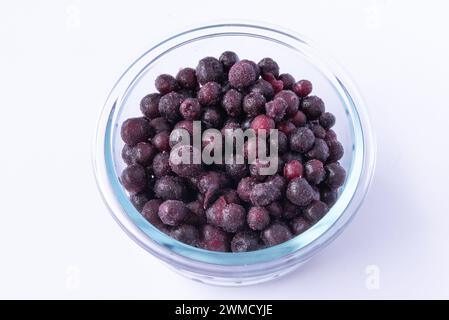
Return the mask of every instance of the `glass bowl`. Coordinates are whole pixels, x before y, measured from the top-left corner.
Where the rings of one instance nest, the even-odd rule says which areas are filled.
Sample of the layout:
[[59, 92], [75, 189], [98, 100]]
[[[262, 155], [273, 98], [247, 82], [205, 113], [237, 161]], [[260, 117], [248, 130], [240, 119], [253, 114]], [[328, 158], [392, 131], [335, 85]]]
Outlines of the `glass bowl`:
[[[130, 65], [112, 89], [99, 119], [94, 147], [94, 167], [97, 183], [103, 198], [115, 219], [127, 234], [143, 248], [180, 273], [192, 279], [211, 284], [234, 286], [259, 283], [284, 275], [301, 265], [333, 240], [349, 223], [359, 207], [366, 193], [373, 173], [375, 148], [365, 109], [357, 91], [337, 65], [332, 62], [301, 36], [292, 32], [258, 25], [226, 23], [199, 27], [175, 35], [155, 45]], [[327, 109], [336, 116], [337, 122], [334, 128], [346, 152], [340, 162], [347, 172], [347, 178], [336, 203], [323, 218], [305, 232], [286, 242], [276, 246], [252, 252], [238, 253], [225, 253], [208, 251], [181, 243], [156, 229], [134, 208], [118, 178], [125, 165], [121, 158], [122, 141], [120, 137], [120, 126], [125, 119], [140, 115], [139, 104], [141, 98], [154, 90], [154, 81], [157, 75], [164, 73], [176, 74], [179, 68], [187, 66], [195, 67], [199, 59], [205, 56], [218, 56], [225, 50], [233, 50], [242, 58], [256, 61], [269, 56], [279, 63], [282, 71], [291, 73], [295, 78], [311, 80], [314, 86], [313, 93], [323, 99]]]

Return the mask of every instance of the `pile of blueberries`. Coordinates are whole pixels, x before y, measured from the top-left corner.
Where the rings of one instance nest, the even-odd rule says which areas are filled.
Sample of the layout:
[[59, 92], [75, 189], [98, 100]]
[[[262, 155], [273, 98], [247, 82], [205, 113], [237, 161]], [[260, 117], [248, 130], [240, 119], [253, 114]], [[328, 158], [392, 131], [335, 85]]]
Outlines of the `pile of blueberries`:
[[[127, 119], [121, 126], [121, 136], [125, 144], [122, 151], [122, 157], [127, 166], [121, 174], [120, 181], [129, 194], [132, 203], [150, 223], [163, 232], [182, 242], [208, 250], [228, 252], [245, 252], [273, 246], [282, 243], [303, 232], [323, 217], [337, 199], [337, 190], [344, 184], [346, 173], [338, 161], [343, 157], [343, 147], [332, 128], [335, 123], [334, 115], [325, 111], [325, 105], [319, 97], [311, 95], [312, 85], [308, 80], [295, 81], [292, 75], [286, 73], [280, 74], [278, 65], [272, 58], [264, 58], [258, 63], [248, 60], [240, 60], [234, 52], [226, 51], [219, 58], [207, 57], [200, 60], [196, 68], [182, 68], [175, 77], [163, 73], [154, 80], [157, 91], [142, 98], [140, 106], [143, 116]], [[181, 128], [192, 134], [194, 121], [201, 121], [203, 130], [209, 128], [224, 129], [278, 129], [279, 166], [276, 174], [269, 176], [261, 175], [260, 170], [265, 164], [256, 160], [250, 164], [175, 164], [170, 159], [170, 153], [178, 141], [170, 138], [171, 131]], [[181, 147], [185, 153], [193, 153], [193, 146], [187, 144]], [[202, 140], [203, 147], [212, 141]], [[245, 148], [252, 147], [245, 143]]]

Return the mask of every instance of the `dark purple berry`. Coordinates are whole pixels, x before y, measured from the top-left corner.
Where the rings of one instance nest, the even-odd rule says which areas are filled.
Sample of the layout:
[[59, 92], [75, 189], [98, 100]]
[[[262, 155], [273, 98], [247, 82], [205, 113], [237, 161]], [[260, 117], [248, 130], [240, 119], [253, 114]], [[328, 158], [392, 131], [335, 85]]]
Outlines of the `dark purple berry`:
[[188, 209], [182, 201], [176, 200], [165, 200], [159, 207], [158, 214], [162, 222], [167, 225], [174, 226], [180, 225], [188, 213]]
[[326, 131], [322, 126], [317, 123], [310, 123], [309, 125], [309, 129], [313, 132], [316, 138], [324, 139], [326, 136]]
[[244, 60], [241, 60], [241, 62], [247, 63], [251, 65], [253, 67], [256, 77], [257, 80], [260, 77], [261, 73], [261, 71], [259, 67], [254, 61], [246, 59], [242, 59]]
[[156, 78], [155, 82], [155, 86], [158, 91], [163, 95], [164, 95], [177, 89], [177, 82], [175, 78], [173, 76], [166, 74], [161, 74]]
[[162, 117], [157, 117], [159, 118], [155, 118], [150, 121], [150, 126], [152, 130], [156, 133], [158, 133], [164, 131], [169, 131], [171, 130], [171, 126], [167, 120], [166, 118]]
[[320, 183], [325, 179], [326, 173], [322, 162], [316, 159], [312, 159], [312, 160], [307, 161], [305, 165], [305, 176], [308, 182], [312, 184], [312, 185], [316, 185]]
[[280, 122], [283, 118], [285, 116], [286, 112], [288, 106], [286, 101], [282, 98], [275, 98], [275, 99], [271, 101], [266, 103], [265, 106], [266, 115], [267, 115], [272, 118], [277, 122]]
[[296, 127], [300, 127], [305, 125], [307, 121], [305, 114], [302, 111], [298, 110], [290, 119], [290, 120]]
[[206, 223], [206, 213], [203, 207], [203, 203], [199, 200], [196, 200], [191, 202], [186, 205], [189, 210], [189, 212], [185, 218], [185, 222], [190, 224], [197, 225], [202, 225]]
[[140, 104], [140, 109], [141, 111], [144, 116], [150, 119], [153, 119], [161, 116], [160, 115], [158, 108], [159, 102], [161, 95], [158, 93], [147, 94], [141, 101]]
[[237, 187], [237, 191], [240, 198], [242, 200], [246, 202], [250, 202], [250, 195], [251, 191], [257, 183], [257, 180], [253, 177], [247, 177], [242, 179], [241, 179]]
[[164, 153], [159, 153], [154, 157], [152, 166], [154, 174], [157, 178], [159, 178], [163, 176], [171, 174], [172, 171], [169, 162], [169, 153], [167, 152], [162, 152]]
[[324, 185], [321, 189], [320, 196], [321, 201], [322, 201], [328, 205], [328, 207], [329, 207], [333, 206], [336, 202], [338, 197], [338, 192], [335, 190], [333, 190], [325, 186]]
[[280, 79], [283, 83], [283, 88], [287, 90], [291, 90], [296, 81], [295, 80], [293, 76], [287, 73], [282, 73], [284, 74], [279, 75], [279, 81]]
[[219, 102], [221, 95], [221, 85], [216, 82], [207, 82], [202, 86], [198, 92], [198, 100], [202, 106], [211, 106], [216, 104]]
[[225, 206], [223, 210], [222, 217], [221, 226], [225, 231], [230, 232], [236, 232], [242, 228], [245, 224], [246, 212], [244, 208], [240, 205], [234, 203], [230, 203]]
[[255, 92], [253, 91], [246, 95], [243, 100], [243, 110], [249, 118], [250, 117], [255, 117], [260, 114], [264, 112], [264, 107], [266, 103], [266, 99], [265, 98], [261, 93]]
[[218, 228], [211, 225], [205, 224], [201, 231], [200, 239], [200, 246], [204, 249], [208, 250], [225, 252], [229, 251], [230, 247], [230, 243], [228, 234], [222, 230]]
[[292, 122], [288, 121], [283, 121], [277, 124], [277, 129], [280, 131], [284, 133], [288, 136], [293, 132], [295, 131], [296, 127]]
[[289, 162], [293, 160], [297, 160], [302, 163], [304, 163], [303, 155], [297, 152], [292, 152], [290, 151], [282, 155], [282, 159], [285, 163]]
[[274, 174], [276, 175], [267, 176], [269, 177], [264, 181], [267, 183], [271, 185], [278, 190], [282, 194], [284, 193], [288, 182], [287, 181], [284, 177], [278, 174]]
[[235, 163], [231, 164], [226, 164], [225, 167], [226, 172], [231, 178], [235, 180], [239, 180], [247, 176], [248, 174], [248, 166], [245, 164], [240, 164]]
[[172, 176], [165, 176], [158, 179], [155, 184], [154, 189], [155, 195], [159, 198], [165, 200], [184, 200], [187, 193], [187, 190], [184, 182], [181, 178]]
[[291, 232], [288, 227], [283, 224], [279, 223], [274, 223], [263, 231], [261, 234], [261, 237], [266, 246], [271, 246], [278, 245], [291, 239], [293, 236]]
[[157, 153], [157, 151], [155, 147], [150, 143], [146, 142], [140, 142], [132, 149], [133, 157], [134, 161], [139, 164], [146, 166], [150, 165], [152, 161]]
[[300, 215], [302, 211], [300, 207], [294, 204], [288, 200], [286, 199], [284, 199], [283, 204], [283, 211], [282, 215], [285, 219], [289, 220]]
[[289, 181], [295, 178], [301, 178], [303, 175], [303, 166], [301, 162], [297, 160], [292, 160], [288, 162], [287, 162], [284, 167], [283, 172], [284, 177]]
[[345, 181], [346, 176], [346, 172], [345, 169], [336, 162], [328, 164], [325, 167], [327, 173], [327, 177], [325, 181], [326, 184], [332, 189], [336, 189], [343, 185]]
[[256, 83], [251, 87], [250, 91], [253, 93], [258, 93], [262, 95], [267, 99], [270, 99], [274, 97], [275, 93], [273, 88], [271, 84], [267, 81], [263, 79], [260, 79], [256, 81]]
[[315, 141], [315, 137], [312, 131], [309, 129], [305, 127], [299, 127], [291, 133], [289, 137], [289, 141], [290, 149], [301, 153], [305, 153], [310, 150], [313, 146]]
[[303, 211], [304, 215], [307, 219], [313, 223], [318, 221], [319, 220], [325, 215], [328, 210], [328, 206], [323, 202], [319, 201], [314, 201], [308, 205]]
[[273, 202], [267, 206], [266, 207], [266, 208], [271, 216], [275, 218], [280, 218], [282, 215], [284, 210], [282, 206], [279, 202], [275, 201], [276, 202]]
[[164, 131], [157, 133], [151, 140], [153, 145], [157, 150], [161, 152], [170, 150], [170, 146], [169, 139], [170, 141], [170, 136], [169, 132], [165, 131]]
[[305, 206], [309, 204], [314, 198], [315, 194], [315, 190], [309, 184], [306, 179], [302, 178], [295, 178], [289, 182], [286, 193], [286, 197], [293, 203], [299, 206]]
[[177, 227], [173, 228], [170, 232], [170, 236], [179, 241], [190, 245], [195, 246], [198, 244], [199, 240], [199, 234], [198, 230], [195, 226], [187, 224], [182, 224]]
[[255, 130], [256, 134], [258, 134], [260, 129], [261, 130], [265, 130], [267, 136], [270, 132], [270, 130], [275, 128], [275, 123], [273, 119], [266, 115], [261, 114], [255, 117], [251, 122], [251, 129]]
[[162, 202], [160, 199], [152, 199], [147, 202], [144, 206], [141, 213], [143, 217], [155, 227], [161, 230], [161, 231], [165, 231], [166, 227], [160, 219], [158, 214], [159, 208]]
[[283, 132], [282, 131], [278, 131], [278, 137], [277, 141], [278, 147], [278, 154], [282, 154], [288, 151], [288, 139], [287, 135]]
[[269, 224], [270, 222], [270, 218], [268, 210], [263, 207], [251, 207], [248, 212], [247, 219], [248, 226], [252, 229], [257, 231], [265, 229]]
[[302, 111], [304, 112], [309, 120], [313, 120], [318, 119], [325, 110], [324, 102], [318, 97], [316, 96], [309, 96], [302, 99], [301, 104]]
[[251, 203], [255, 206], [266, 206], [275, 201], [279, 200], [282, 195], [280, 190], [273, 185], [269, 183], [260, 183], [255, 185], [253, 189], [250, 192], [250, 199]]
[[292, 90], [300, 97], [305, 97], [311, 93], [312, 91], [312, 84], [310, 81], [306, 80], [300, 80], [295, 84], [293, 85]]
[[324, 112], [319, 118], [319, 122], [322, 127], [327, 130], [334, 126], [334, 125], [336, 121], [335, 117], [332, 113], [328, 112]]
[[176, 92], [171, 92], [163, 96], [162, 96], [159, 102], [159, 113], [164, 117], [170, 122], [175, 122], [181, 119], [180, 111], [180, 106], [183, 100], [183, 96]]
[[188, 98], [184, 100], [180, 106], [180, 112], [183, 118], [187, 120], [196, 120], [200, 118], [201, 116], [201, 107], [199, 102], [198, 99], [194, 98]]
[[[190, 145], [182, 145], [171, 150], [170, 157], [170, 161], [169, 161], [172, 171], [176, 173], [178, 176], [185, 177], [189, 177], [196, 176], [200, 174], [202, 170], [201, 157], [200, 151]], [[196, 161], [199, 160], [199, 163]]]
[[275, 95], [275, 98], [280, 98], [284, 99], [287, 104], [286, 114], [289, 116], [294, 116], [298, 110], [300, 101], [298, 97], [293, 91], [289, 90], [282, 90]]
[[214, 107], [209, 107], [204, 110], [204, 112], [202, 116], [202, 121], [206, 128], [214, 128], [218, 129], [221, 128], [224, 121], [224, 118], [222, 113], [218, 108]]
[[146, 141], [150, 138], [151, 134], [151, 130], [149, 121], [142, 117], [137, 118], [131, 118], [124, 121], [121, 128], [121, 136], [123, 141], [128, 145], [133, 146], [140, 142]]
[[239, 117], [242, 112], [242, 94], [238, 91], [234, 89], [229, 89], [224, 96], [222, 101], [222, 105], [227, 114], [231, 117]]
[[258, 159], [254, 160], [249, 166], [249, 173], [259, 181], [264, 181], [267, 176], [267, 175], [262, 173], [262, 169], [267, 168], [269, 167], [270, 163], [266, 161], [262, 161]]
[[220, 55], [219, 60], [222, 64], [225, 71], [228, 71], [235, 63], [239, 61], [239, 59], [236, 53], [231, 51], [225, 51]]
[[126, 144], [123, 147], [121, 154], [123, 161], [128, 165], [132, 164], [135, 162], [133, 150], [133, 147], [130, 146]]
[[249, 231], [242, 231], [235, 234], [231, 242], [231, 248], [232, 252], [244, 252], [253, 251], [259, 249], [260, 245], [259, 244], [259, 238], [257, 233], [252, 231], [247, 230]]
[[273, 76], [277, 78], [279, 75], [279, 67], [277, 63], [272, 59], [268, 57], [267, 58], [263, 58], [258, 64], [259, 67], [262, 75], [265, 74], [271, 73]]
[[339, 160], [343, 157], [344, 153], [344, 149], [342, 144], [338, 141], [334, 140], [326, 141], [329, 148], [329, 156], [327, 160], [329, 162], [334, 162]]
[[317, 159], [323, 162], [324, 162], [328, 159], [329, 155], [329, 150], [328, 146], [324, 140], [317, 138], [315, 140], [314, 146], [307, 152], [307, 156], [312, 159]]
[[146, 179], [146, 174], [145, 170], [141, 165], [137, 164], [132, 164], [125, 168], [122, 173], [120, 181], [126, 190], [132, 193], [138, 193], [144, 190], [147, 182]]
[[229, 71], [228, 78], [229, 78], [229, 82], [233, 87], [238, 89], [242, 89], [251, 85], [254, 84], [257, 78], [256, 73], [254, 68], [251, 64], [246, 61], [241, 61], [234, 64]]
[[148, 201], [149, 200], [147, 195], [145, 194], [147, 193], [137, 193], [139, 194], [134, 194], [130, 196], [130, 200], [134, 207], [140, 212], [141, 212], [144, 206]]
[[178, 83], [181, 88], [190, 89], [195, 89], [198, 85], [195, 69], [191, 68], [182, 68], [178, 73], [176, 77], [176, 79]]
[[307, 230], [310, 226], [310, 223], [303, 217], [299, 216], [292, 219], [290, 223], [291, 230], [294, 235], [298, 235], [302, 233]]
[[224, 74], [223, 71], [223, 66], [220, 61], [213, 57], [207, 57], [200, 60], [196, 69], [196, 74], [199, 84], [203, 85], [210, 81], [219, 82], [223, 79]]

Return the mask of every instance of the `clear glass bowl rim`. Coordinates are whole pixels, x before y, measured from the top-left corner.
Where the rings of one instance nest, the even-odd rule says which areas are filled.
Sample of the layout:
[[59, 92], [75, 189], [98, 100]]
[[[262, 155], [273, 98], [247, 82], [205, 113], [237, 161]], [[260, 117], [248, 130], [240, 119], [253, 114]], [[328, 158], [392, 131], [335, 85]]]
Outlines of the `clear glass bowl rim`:
[[[198, 26], [170, 37], [154, 46], [135, 61], [118, 80], [108, 97], [99, 119], [94, 142], [93, 158], [94, 170], [97, 184], [104, 201], [115, 219], [127, 234], [142, 247], [165, 262], [178, 268], [191, 272], [213, 276], [217, 274], [231, 276], [239, 276], [242, 272], [253, 275], [262, 274], [268, 270], [284, 269], [305, 261], [338, 236], [357, 211], [368, 189], [375, 168], [375, 144], [364, 103], [358, 91], [340, 67], [303, 36], [280, 27], [233, 22]], [[141, 72], [142, 66], [146, 66], [150, 56], [158, 58], [164, 50], [178, 46], [181, 40], [192, 41], [202, 36], [225, 35], [233, 32], [268, 37], [277, 42], [288, 41], [289, 46], [295, 48], [291, 43], [298, 45], [326, 68], [345, 94], [340, 97], [344, 100], [355, 126], [356, 133], [354, 137], [357, 141], [354, 157], [358, 156], [357, 172], [354, 172], [354, 159], [348, 178], [356, 174], [352, 184], [352, 191], [350, 195], [347, 182], [337, 202], [325, 217], [304, 233], [280, 245], [252, 252], [238, 253], [225, 253], [209, 251], [193, 247], [180, 242], [164, 234], [147, 222], [131, 204], [118, 180], [114, 170], [112, 154], [114, 126], [114, 116], [130, 85], [137, 78], [136, 72]], [[344, 206], [338, 206], [345, 193], [348, 200]]]

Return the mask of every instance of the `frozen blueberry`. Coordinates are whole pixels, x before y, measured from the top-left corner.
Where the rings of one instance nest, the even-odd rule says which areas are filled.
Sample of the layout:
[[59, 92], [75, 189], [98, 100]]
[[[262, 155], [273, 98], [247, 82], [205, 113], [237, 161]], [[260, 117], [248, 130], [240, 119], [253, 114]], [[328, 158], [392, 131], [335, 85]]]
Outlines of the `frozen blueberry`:
[[328, 164], [325, 167], [327, 174], [327, 179], [326, 177], [325, 183], [332, 189], [336, 189], [343, 185], [346, 177], [346, 172], [342, 166], [341, 166], [336, 162]]
[[304, 215], [307, 219], [313, 223], [313, 222], [317, 222], [319, 220], [325, 215], [328, 210], [328, 206], [323, 202], [319, 201], [314, 201], [308, 205], [303, 211]]
[[242, 228], [245, 224], [246, 212], [243, 206], [234, 203], [230, 203], [225, 206], [223, 210], [221, 226], [225, 231], [230, 232], [236, 232]]
[[239, 61], [238, 55], [234, 52], [230, 51], [225, 51], [220, 55], [219, 60], [222, 64], [225, 71], [228, 71], [235, 63]]
[[169, 162], [169, 153], [167, 152], [162, 152], [164, 153], [159, 153], [154, 157], [152, 165], [153, 171], [155, 176], [159, 178], [160, 177], [171, 174], [172, 171]]
[[155, 195], [159, 198], [165, 200], [184, 200], [186, 196], [187, 190], [184, 182], [181, 178], [177, 177], [169, 176], [165, 176], [158, 179], [155, 184], [154, 189]]
[[182, 68], [178, 73], [176, 77], [176, 79], [178, 83], [181, 88], [190, 89], [195, 89], [198, 85], [195, 69], [191, 68]]
[[279, 75], [279, 81], [280, 79], [283, 83], [283, 88], [287, 90], [291, 90], [296, 81], [292, 75], [287, 73], [284, 73]]
[[241, 128], [241, 124], [240, 124], [239, 120], [238, 120], [234, 118], [228, 118], [224, 124], [221, 130], [221, 132], [224, 137], [225, 134], [227, 129], [236, 130], [234, 129], [239, 129]]
[[204, 110], [204, 112], [202, 116], [202, 121], [206, 128], [221, 128], [222, 125], [224, 121], [224, 118], [222, 112], [216, 107], [209, 107]]
[[274, 218], [279, 218], [282, 216], [283, 212], [283, 209], [282, 204], [276, 201], [274, 202], [265, 207], [268, 211], [270, 215]]
[[166, 118], [162, 117], [158, 117], [153, 119], [150, 121], [150, 126], [152, 130], [156, 133], [158, 133], [164, 131], [169, 131], [171, 130], [171, 126], [168, 122]]
[[170, 236], [179, 241], [190, 245], [195, 246], [198, 244], [199, 240], [199, 232], [197, 228], [195, 226], [187, 224], [182, 224], [170, 230]]
[[336, 135], [335, 131], [332, 130], [332, 129], [328, 129], [330, 130], [327, 130], [326, 135], [324, 139], [328, 144], [333, 141], [338, 141], [337, 135]]
[[283, 121], [277, 124], [277, 129], [282, 132], [286, 134], [288, 137], [296, 128], [296, 126], [290, 121]]
[[287, 135], [283, 132], [282, 131], [278, 131], [278, 137], [277, 141], [278, 147], [278, 154], [282, 154], [286, 152], [288, 149], [288, 139]]
[[261, 71], [261, 74], [266, 74], [270, 73], [275, 77], [277, 78], [279, 75], [279, 67], [277, 63], [271, 58], [267, 57], [268, 58], [263, 58], [258, 64], [259, 67]]
[[282, 194], [284, 193], [287, 185], [287, 180], [282, 176], [278, 174], [274, 174], [276, 175], [267, 176], [269, 177], [264, 181], [267, 183], [271, 185], [277, 189]]
[[133, 157], [134, 161], [139, 164], [146, 166], [150, 165], [152, 161], [157, 153], [157, 151], [155, 147], [150, 143], [146, 142], [140, 142], [132, 149]]
[[226, 189], [222, 191], [222, 195], [226, 202], [226, 203], [230, 204], [231, 203], [238, 204], [242, 204], [242, 202], [238, 195], [237, 191], [233, 189]]
[[222, 101], [222, 105], [227, 114], [231, 117], [239, 117], [242, 112], [242, 94], [238, 91], [234, 89], [229, 89], [224, 96]]
[[158, 133], [151, 139], [153, 145], [157, 150], [161, 152], [170, 150], [170, 142], [169, 144], [170, 137], [170, 133], [167, 131], [163, 131]]
[[298, 97], [293, 91], [289, 90], [282, 90], [275, 95], [275, 98], [280, 98], [284, 99], [287, 104], [286, 114], [289, 116], [294, 116], [298, 110], [300, 101]]
[[183, 118], [187, 120], [196, 120], [200, 118], [201, 116], [201, 107], [199, 102], [198, 99], [194, 98], [187, 98], [181, 103], [180, 108], [180, 112]]
[[287, 219], [288, 220], [292, 219], [296, 217], [302, 213], [301, 207], [298, 206], [289, 201], [290, 200], [285, 199], [283, 202], [283, 212], [282, 214], [283, 218]]
[[162, 222], [167, 225], [174, 226], [180, 225], [188, 213], [188, 209], [182, 201], [176, 200], [166, 200], [160, 205], [158, 210], [158, 214]]
[[144, 191], [143, 193], [133, 194], [130, 196], [130, 200], [134, 207], [140, 212], [141, 212], [144, 206], [149, 200], [147, 195]]
[[312, 185], [316, 185], [320, 183], [325, 179], [326, 173], [322, 162], [316, 159], [312, 159], [312, 160], [307, 161], [305, 165], [305, 176], [308, 182], [312, 184]]
[[297, 160], [302, 163], [304, 163], [304, 159], [302, 155], [303, 154], [301, 154], [297, 152], [292, 152], [290, 151], [282, 155], [282, 159], [285, 163], [289, 162], [293, 160]]
[[248, 231], [242, 231], [235, 234], [231, 242], [231, 248], [232, 252], [244, 252], [253, 251], [259, 249], [260, 245], [259, 244], [259, 238], [257, 233], [252, 231], [246, 230]]
[[275, 120], [275, 122], [280, 122], [283, 118], [285, 116], [286, 112], [288, 106], [286, 101], [282, 98], [275, 98], [275, 99], [271, 101], [266, 103], [265, 106], [266, 115], [267, 115]]
[[141, 213], [145, 219], [157, 228], [163, 231], [166, 230], [166, 227], [160, 219], [158, 214], [159, 208], [162, 202], [160, 199], [152, 199], [147, 202], [144, 206]]
[[294, 235], [298, 235], [302, 233], [307, 230], [310, 226], [310, 223], [303, 217], [299, 216], [294, 218], [290, 221], [290, 224], [291, 230]]
[[257, 134], [261, 131], [259, 130], [265, 130], [266, 135], [270, 134], [270, 130], [275, 128], [275, 123], [273, 119], [266, 115], [261, 114], [255, 117], [251, 122], [251, 128], [256, 131]]
[[208, 82], [202, 86], [198, 92], [198, 100], [202, 106], [209, 106], [217, 104], [219, 102], [221, 94], [221, 85], [216, 82]]
[[159, 93], [152, 93], [147, 95], [143, 98], [142, 99], [140, 103], [140, 109], [143, 115], [149, 119], [153, 119], [159, 117], [160, 115], [158, 108], [159, 101], [161, 96]]
[[121, 136], [123, 141], [128, 145], [133, 146], [140, 142], [146, 141], [150, 138], [151, 134], [151, 129], [149, 121], [142, 117], [137, 118], [131, 118], [124, 121], [121, 128]]
[[316, 96], [309, 96], [302, 99], [301, 104], [302, 111], [305, 113], [308, 119], [313, 120], [318, 119], [325, 110], [324, 102], [318, 97]]
[[229, 82], [234, 88], [241, 89], [250, 86], [255, 83], [257, 77], [256, 72], [253, 66], [249, 62], [245, 61], [241, 61], [234, 64], [229, 71], [228, 78], [229, 78]]
[[248, 212], [247, 219], [248, 226], [252, 229], [257, 231], [265, 229], [269, 224], [270, 222], [270, 218], [268, 210], [263, 207], [251, 207]]
[[316, 138], [325, 139], [327, 131], [320, 125], [321, 124], [315, 123], [316, 119], [315, 121], [310, 123], [309, 125], [309, 129], [313, 132]]
[[249, 166], [249, 173], [259, 181], [264, 181], [267, 176], [267, 174], [264, 174], [262, 171], [263, 168], [268, 168], [270, 164], [268, 161], [263, 161], [259, 159], [254, 160]]
[[270, 99], [274, 97], [275, 93], [273, 88], [271, 84], [267, 81], [263, 79], [258, 79], [255, 84], [251, 87], [250, 91], [254, 93], [258, 93], [264, 96], [266, 99]]
[[200, 240], [200, 246], [205, 249], [208, 250], [225, 252], [229, 251], [230, 247], [230, 243], [228, 234], [222, 230], [212, 225], [207, 224], [201, 229]]
[[251, 203], [255, 206], [266, 206], [275, 201], [279, 200], [282, 195], [280, 190], [276, 188], [273, 184], [267, 183], [260, 183], [256, 184], [250, 192], [250, 199]]
[[259, 67], [254, 61], [246, 59], [242, 59], [244, 60], [241, 60], [241, 62], [247, 63], [251, 65], [253, 67], [256, 77], [257, 80], [260, 77], [261, 73], [261, 71]]
[[247, 176], [248, 174], [248, 166], [245, 164], [240, 164], [235, 163], [231, 164], [226, 164], [225, 167], [226, 172], [229, 176], [235, 180], [239, 180]]
[[199, 84], [203, 85], [210, 81], [219, 82], [223, 79], [224, 74], [223, 71], [223, 66], [220, 61], [213, 57], [206, 57], [201, 59], [198, 64], [196, 68], [196, 74]]
[[309, 204], [314, 198], [315, 194], [315, 190], [309, 184], [306, 179], [302, 178], [295, 178], [289, 182], [286, 193], [286, 197], [293, 203], [299, 206], [305, 206]]
[[197, 159], [201, 160], [201, 155], [199, 150], [190, 145], [182, 145], [174, 148], [171, 152], [169, 161], [171, 169], [179, 176], [184, 177], [189, 177], [196, 176], [200, 174], [202, 170], [202, 165], [200, 160], [197, 164]]
[[186, 205], [189, 210], [189, 211], [184, 221], [189, 224], [196, 225], [202, 225], [206, 223], [206, 215], [205, 211], [203, 207], [203, 202], [200, 200], [196, 200], [191, 202], [190, 202]]
[[280, 244], [291, 239], [293, 236], [291, 232], [288, 227], [283, 224], [279, 223], [274, 223], [263, 231], [261, 234], [261, 237], [266, 246], [272, 246]]
[[305, 153], [310, 150], [313, 146], [315, 141], [315, 137], [312, 131], [309, 129], [305, 127], [299, 127], [292, 132], [289, 137], [289, 141], [290, 149], [297, 152], [304, 153]]
[[181, 129], [186, 130], [189, 135], [192, 136], [193, 134], [193, 121], [191, 120], [182, 120], [178, 122], [177, 122], [174, 127], [174, 130]]
[[247, 177], [242, 179], [241, 179], [237, 187], [237, 192], [240, 198], [241, 199], [246, 202], [250, 202], [250, 195], [251, 191], [257, 183], [257, 180], [253, 177]]
[[125, 168], [122, 173], [120, 181], [126, 190], [132, 193], [136, 193], [140, 192], [144, 190], [147, 182], [146, 177], [146, 171], [141, 165], [137, 164], [132, 164]]
[[305, 97], [311, 93], [312, 91], [312, 84], [310, 81], [306, 80], [300, 80], [295, 84], [293, 85], [292, 90], [300, 97]]
[[343, 157], [344, 153], [344, 149], [342, 144], [339, 141], [335, 140], [331, 140], [327, 142], [327, 143], [329, 150], [329, 156], [327, 160], [329, 162], [334, 162], [339, 160]]
[[132, 164], [135, 162], [133, 150], [133, 147], [132, 147], [128, 145], [126, 143], [122, 149], [121, 156], [124, 162], [128, 165]]
[[329, 150], [328, 146], [324, 140], [317, 138], [315, 140], [314, 146], [307, 152], [307, 156], [312, 159], [317, 159], [323, 162], [324, 162], [328, 159], [329, 155]]
[[325, 186], [324, 185], [321, 189], [320, 194], [320, 199], [330, 207], [334, 205], [337, 200], [338, 196], [338, 192], [335, 190], [333, 190]]
[[181, 116], [179, 110], [181, 104], [183, 100], [183, 96], [176, 92], [171, 92], [161, 97], [158, 108], [161, 115], [171, 122], [175, 122], [180, 120]]
[[156, 78], [155, 82], [155, 86], [158, 91], [163, 95], [164, 95], [177, 89], [177, 83], [176, 79], [172, 76], [167, 74], [161, 74]]
[[255, 117], [260, 114], [264, 111], [264, 107], [266, 103], [266, 99], [265, 98], [261, 93], [253, 91], [246, 95], [243, 100], [243, 110], [249, 118], [250, 117]]
[[198, 185], [199, 190], [204, 196], [204, 208], [208, 208], [209, 206], [216, 198], [223, 189], [229, 187], [231, 183], [231, 181], [227, 175], [222, 172], [211, 171], [202, 176], [198, 182], [199, 186]]
[[336, 121], [335, 117], [332, 113], [328, 112], [324, 112], [319, 118], [319, 122], [322, 127], [327, 130], [334, 126], [334, 125]]
[[284, 167], [283, 172], [284, 177], [289, 181], [295, 178], [301, 178], [303, 175], [303, 166], [301, 162], [297, 160], [292, 160], [288, 162], [287, 162]]
[[305, 114], [302, 111], [298, 110], [290, 119], [290, 120], [294, 125], [298, 127], [306, 125], [306, 121], [307, 121]]
[[225, 197], [221, 196], [206, 210], [206, 218], [208, 223], [215, 226], [221, 227], [223, 223], [223, 211], [227, 204]]

